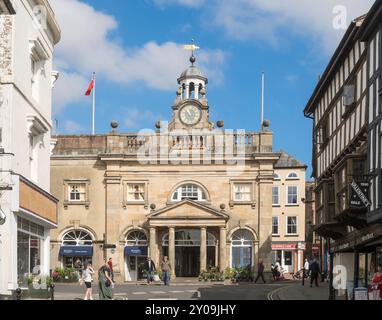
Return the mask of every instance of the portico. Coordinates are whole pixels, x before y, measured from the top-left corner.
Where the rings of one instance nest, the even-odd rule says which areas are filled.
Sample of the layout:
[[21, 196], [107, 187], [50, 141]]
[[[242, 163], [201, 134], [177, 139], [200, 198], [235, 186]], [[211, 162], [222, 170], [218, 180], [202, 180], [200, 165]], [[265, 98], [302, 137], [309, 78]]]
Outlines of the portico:
[[[164, 255], [168, 255], [172, 268], [172, 272], [173, 276], [177, 276], [177, 271], [183, 276], [192, 276], [194, 272], [199, 272], [206, 269], [211, 266], [218, 266], [220, 270], [224, 270], [227, 266], [226, 255], [227, 248], [226, 243], [226, 227], [229, 217], [224, 211], [192, 200], [187, 199], [178, 203], [170, 205], [156, 211], [155, 210], [148, 216], [148, 220], [150, 232], [149, 253], [152, 259], [159, 264]], [[193, 267], [188, 269], [190, 271], [183, 271], [186, 267], [185, 262], [192, 263]], [[193, 253], [199, 253], [197, 258]], [[197, 270], [195, 270], [195, 266], [198, 266]], [[189, 248], [195, 248], [193, 251]]]

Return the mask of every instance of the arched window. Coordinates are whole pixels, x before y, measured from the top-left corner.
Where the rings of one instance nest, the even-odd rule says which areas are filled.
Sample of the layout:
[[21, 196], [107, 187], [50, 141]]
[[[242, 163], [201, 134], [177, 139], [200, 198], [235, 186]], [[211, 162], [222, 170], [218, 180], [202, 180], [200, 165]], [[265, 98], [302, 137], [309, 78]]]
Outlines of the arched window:
[[191, 99], [195, 99], [195, 85], [192, 81], [189, 85], [189, 98]]
[[146, 246], [148, 245], [148, 241], [147, 237], [145, 233], [139, 230], [133, 230], [128, 233], [125, 240], [126, 240], [126, 245], [129, 246]]
[[199, 88], [198, 93], [199, 91], [199, 96], [196, 98], [198, 99], [203, 97], [202, 94], [203, 85], [201, 84], [199, 84]]
[[249, 230], [245, 229], [239, 229], [233, 233], [231, 240], [232, 259], [231, 263], [231, 267], [235, 268], [240, 267], [252, 266], [253, 262], [252, 260], [253, 244], [254, 239], [253, 235]]
[[198, 201], [205, 201], [207, 200], [207, 196], [206, 191], [196, 184], [194, 184], [188, 183], [190, 184], [186, 184], [182, 185], [175, 190], [172, 195], [171, 198], [172, 201], [181, 201], [187, 199]]
[[287, 175], [287, 179], [294, 180], [299, 179], [298, 175], [296, 174], [298, 173], [292, 172]]
[[87, 245], [91, 246], [93, 243], [93, 239], [89, 232], [86, 231], [81, 229], [72, 229], [64, 234], [62, 238], [62, 245], [73, 246], [82, 246]]
[[186, 99], [186, 85], [184, 84], [182, 84], [182, 99]]
[[275, 173], [274, 174], [274, 180], [280, 180], [280, 178], [279, 174]]

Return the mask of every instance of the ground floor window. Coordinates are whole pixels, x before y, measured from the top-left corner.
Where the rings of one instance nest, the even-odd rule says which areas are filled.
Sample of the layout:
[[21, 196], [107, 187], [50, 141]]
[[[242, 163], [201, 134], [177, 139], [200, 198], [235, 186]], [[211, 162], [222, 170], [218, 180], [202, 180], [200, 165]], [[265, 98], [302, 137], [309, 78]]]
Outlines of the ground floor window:
[[233, 233], [231, 240], [231, 268], [237, 268], [249, 266], [252, 266], [253, 238], [254, 239], [252, 234], [249, 230], [243, 229], [239, 229]]
[[67, 257], [62, 257], [63, 259], [63, 267], [66, 268], [74, 268], [80, 270], [84, 268], [84, 266], [90, 263], [92, 263], [92, 257], [84, 256], [79, 256], [75, 257], [69, 256], [65, 256]]
[[37, 275], [41, 273], [41, 266], [42, 254], [41, 245], [42, 239], [39, 237], [19, 231], [18, 230], [17, 239], [17, 262], [18, 278], [18, 282], [20, 286], [24, 287], [28, 286], [28, 278], [32, 275]]

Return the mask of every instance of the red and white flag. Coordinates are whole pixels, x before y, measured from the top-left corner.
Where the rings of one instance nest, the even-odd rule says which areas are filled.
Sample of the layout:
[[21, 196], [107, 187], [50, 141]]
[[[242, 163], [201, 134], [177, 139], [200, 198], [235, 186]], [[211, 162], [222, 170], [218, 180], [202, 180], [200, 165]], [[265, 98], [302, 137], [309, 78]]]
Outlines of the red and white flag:
[[91, 81], [85, 94], [85, 96], [90, 96], [91, 93], [94, 87], [95, 81], [93, 78], [92, 81]]

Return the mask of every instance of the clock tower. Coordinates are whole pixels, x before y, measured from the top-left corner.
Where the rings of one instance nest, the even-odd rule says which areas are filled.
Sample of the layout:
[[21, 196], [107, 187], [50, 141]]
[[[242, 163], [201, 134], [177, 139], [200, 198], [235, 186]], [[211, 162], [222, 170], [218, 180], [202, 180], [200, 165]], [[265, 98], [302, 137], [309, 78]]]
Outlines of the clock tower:
[[209, 120], [209, 108], [208, 101], [206, 97], [206, 87], [208, 80], [195, 65], [196, 59], [193, 53], [190, 58], [191, 66], [186, 69], [180, 76], [178, 79], [179, 86], [176, 95], [176, 99], [172, 107], [173, 111], [173, 116], [171, 121], [169, 124], [169, 130], [184, 129], [182, 130], [201, 129], [213, 130], [213, 124]]

